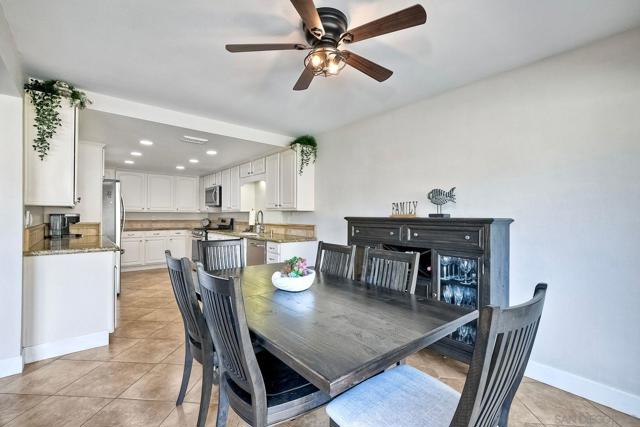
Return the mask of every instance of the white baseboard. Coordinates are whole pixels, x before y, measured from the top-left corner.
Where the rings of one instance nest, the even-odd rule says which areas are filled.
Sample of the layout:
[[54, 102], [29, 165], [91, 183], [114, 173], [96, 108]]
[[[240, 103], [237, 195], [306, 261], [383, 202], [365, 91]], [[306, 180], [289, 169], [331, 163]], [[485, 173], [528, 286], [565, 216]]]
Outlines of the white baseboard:
[[525, 375], [533, 379], [612, 408], [616, 410], [636, 417], [640, 417], [640, 396], [629, 393], [598, 382], [555, 368], [533, 361], [529, 361]]
[[77, 337], [70, 338], [53, 342], [24, 348], [23, 354], [25, 363], [29, 363], [53, 357], [59, 356], [96, 347], [105, 346], [109, 344], [109, 331], [105, 331]]
[[121, 267], [121, 271], [124, 272], [130, 272], [137, 271], [150, 270], [157, 269], [166, 268], [166, 263], [158, 263], [156, 264], [143, 265], [131, 266], [125, 266]]
[[0, 359], [0, 378], [16, 374], [21, 373], [23, 369], [23, 356], [17, 356], [10, 358]]

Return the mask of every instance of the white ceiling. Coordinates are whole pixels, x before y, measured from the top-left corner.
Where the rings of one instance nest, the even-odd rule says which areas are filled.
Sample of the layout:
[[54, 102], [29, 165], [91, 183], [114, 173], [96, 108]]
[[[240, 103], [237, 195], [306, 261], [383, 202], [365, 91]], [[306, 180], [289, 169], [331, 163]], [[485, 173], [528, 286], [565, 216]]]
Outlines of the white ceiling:
[[[106, 166], [112, 168], [144, 171], [177, 175], [201, 176], [226, 166], [282, 148], [276, 146], [190, 130], [182, 128], [118, 115], [88, 109], [80, 111], [79, 124], [79, 141], [91, 141], [105, 144]], [[208, 139], [203, 146], [179, 141], [185, 135]], [[138, 142], [142, 139], [151, 140], [155, 144], [146, 147]], [[215, 150], [218, 154], [213, 156], [207, 155], [206, 150]], [[139, 152], [143, 155], [138, 157], [130, 155], [133, 150]], [[134, 160], [134, 165], [125, 164], [124, 160]], [[188, 159], [198, 159], [199, 163], [191, 164]], [[185, 166], [185, 170], [176, 170], [177, 165]]]
[[[395, 71], [394, 75], [385, 83], [378, 83], [353, 69], [345, 69], [338, 78], [316, 78], [308, 91], [296, 92], [291, 90], [302, 69], [304, 53], [299, 51], [232, 54], [224, 50], [225, 43], [276, 42], [303, 42], [296, 12], [288, 0], [108, 0], [0, 0], [28, 72], [36, 77], [64, 79], [88, 90], [245, 125], [291, 134], [318, 133], [364, 117], [400, 106], [640, 25], [640, 0], [422, 0], [429, 17], [426, 25], [353, 44], [351, 50]], [[411, 5], [417, 0], [316, 0], [316, 6], [335, 6], [348, 14], [352, 27]]]

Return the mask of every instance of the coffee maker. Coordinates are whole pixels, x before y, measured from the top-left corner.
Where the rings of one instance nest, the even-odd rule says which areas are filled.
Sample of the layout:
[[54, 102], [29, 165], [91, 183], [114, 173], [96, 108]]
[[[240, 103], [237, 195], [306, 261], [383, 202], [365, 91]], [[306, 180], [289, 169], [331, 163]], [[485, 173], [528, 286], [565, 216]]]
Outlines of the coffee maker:
[[[69, 231], [70, 229], [70, 225], [80, 222], [80, 214], [64, 214], [56, 213], [49, 215], [49, 237], [54, 238], [70, 237], [71, 235]], [[75, 234], [73, 237], [77, 237]]]

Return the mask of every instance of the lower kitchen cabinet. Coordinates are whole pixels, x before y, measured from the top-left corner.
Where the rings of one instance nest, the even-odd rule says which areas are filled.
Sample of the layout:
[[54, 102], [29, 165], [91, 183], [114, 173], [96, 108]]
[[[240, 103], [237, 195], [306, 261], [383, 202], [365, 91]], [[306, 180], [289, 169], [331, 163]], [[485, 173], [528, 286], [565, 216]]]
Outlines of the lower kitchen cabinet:
[[152, 231], [144, 231], [124, 232], [122, 237], [121, 246], [124, 251], [122, 258], [122, 267], [128, 271], [150, 268], [158, 268], [164, 265], [166, 261], [165, 254], [165, 250], [170, 250], [172, 255], [177, 258], [187, 257], [191, 258], [190, 231], [186, 230], [154, 230]]
[[122, 254], [121, 262], [121, 266], [124, 267], [136, 265], [142, 265], [144, 262], [144, 241], [142, 238], [138, 239], [121, 239], [121, 249], [125, 251]]
[[266, 247], [267, 251], [266, 258], [267, 264], [278, 263], [283, 262], [295, 256], [305, 258], [307, 261], [307, 265], [312, 266], [315, 264], [315, 260], [317, 253], [317, 241], [308, 241], [304, 242], [291, 242], [285, 243], [271, 242], [267, 242]]

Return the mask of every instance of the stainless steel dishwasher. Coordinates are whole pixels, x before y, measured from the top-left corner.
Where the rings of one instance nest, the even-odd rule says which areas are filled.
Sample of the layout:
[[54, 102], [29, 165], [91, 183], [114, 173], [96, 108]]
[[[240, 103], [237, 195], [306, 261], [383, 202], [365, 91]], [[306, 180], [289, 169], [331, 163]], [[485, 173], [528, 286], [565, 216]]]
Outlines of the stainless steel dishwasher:
[[258, 240], [251, 239], [247, 239], [247, 258], [246, 262], [247, 266], [256, 265], [266, 264], [266, 242]]

